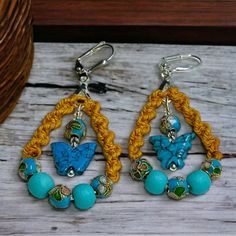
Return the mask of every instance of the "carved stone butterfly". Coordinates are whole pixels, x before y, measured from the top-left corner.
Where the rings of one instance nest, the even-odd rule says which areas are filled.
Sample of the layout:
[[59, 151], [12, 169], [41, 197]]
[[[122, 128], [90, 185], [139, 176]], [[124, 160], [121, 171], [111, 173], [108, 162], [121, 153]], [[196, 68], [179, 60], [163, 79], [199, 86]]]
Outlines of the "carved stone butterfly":
[[79, 145], [75, 147], [71, 147], [69, 144], [62, 142], [55, 142], [51, 144], [51, 145], [55, 166], [59, 175], [67, 176], [72, 177], [76, 175], [82, 175], [83, 173], [87, 168], [95, 153], [95, 152], [97, 145], [96, 143], [86, 143]]
[[155, 151], [157, 155], [157, 159], [161, 161], [161, 167], [164, 169], [170, 169], [172, 168], [170, 167], [174, 165], [177, 169], [182, 169], [185, 165], [184, 161], [187, 157], [188, 151], [191, 149], [192, 145], [192, 141], [196, 138], [196, 134], [194, 132], [188, 133], [187, 133], [180, 136], [175, 139], [176, 140], [170, 141], [167, 136], [159, 135], [150, 137], [149, 140], [151, 144], [153, 144], [154, 151]]

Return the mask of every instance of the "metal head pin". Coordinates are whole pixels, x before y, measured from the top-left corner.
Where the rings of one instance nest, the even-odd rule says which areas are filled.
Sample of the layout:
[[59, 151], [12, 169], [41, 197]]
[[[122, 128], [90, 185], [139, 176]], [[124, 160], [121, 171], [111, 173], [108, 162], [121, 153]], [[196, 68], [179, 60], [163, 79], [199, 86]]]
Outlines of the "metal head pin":
[[[183, 55], [179, 54], [171, 56], [163, 57], [160, 64], [159, 64], [161, 79], [162, 77], [162, 82], [159, 88], [161, 90], [166, 89], [167, 86], [168, 88], [170, 84], [170, 80], [173, 73], [184, 72], [186, 72], [193, 69], [198, 66], [202, 63], [202, 60], [197, 56], [190, 54]], [[177, 62], [181, 62], [181, 65], [178, 65]], [[186, 62], [186, 64], [183, 63]]]

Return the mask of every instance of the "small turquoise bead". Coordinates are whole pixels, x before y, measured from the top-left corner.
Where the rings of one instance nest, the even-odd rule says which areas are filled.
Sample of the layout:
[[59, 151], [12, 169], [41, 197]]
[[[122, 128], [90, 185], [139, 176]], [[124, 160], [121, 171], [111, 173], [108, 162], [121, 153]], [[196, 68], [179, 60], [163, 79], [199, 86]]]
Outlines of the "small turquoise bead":
[[97, 198], [106, 198], [110, 196], [112, 192], [113, 188], [113, 184], [112, 180], [111, 180], [105, 175], [100, 175], [91, 180], [91, 185], [95, 192]]
[[54, 207], [60, 209], [64, 209], [69, 207], [70, 206], [71, 198], [71, 190], [67, 187], [63, 185], [58, 185], [49, 191], [49, 203]]
[[144, 180], [146, 177], [152, 170], [153, 169], [151, 165], [147, 160], [142, 158], [142, 159], [135, 160], [131, 165], [130, 174], [132, 178], [133, 179], [137, 181], [144, 181]]
[[170, 198], [177, 200], [183, 199], [185, 197], [189, 194], [189, 189], [187, 181], [182, 177], [178, 176], [179, 177], [174, 177], [170, 179], [169, 179], [168, 183], [167, 194]]
[[157, 170], [152, 170], [145, 180], [144, 182], [144, 186], [146, 190], [147, 191], [152, 194], [157, 195], [158, 195], [162, 194], [165, 190], [168, 180], [168, 178], [164, 172]]
[[79, 140], [79, 142], [85, 138], [86, 136], [86, 125], [82, 119], [78, 118], [75, 120], [73, 120], [69, 122], [66, 126], [65, 132], [64, 135], [69, 141], [72, 137], [77, 137]]
[[213, 180], [214, 180], [220, 177], [221, 175], [222, 170], [222, 166], [220, 162], [218, 160], [212, 159], [208, 159], [202, 163], [201, 169], [207, 173], [211, 178]]
[[211, 184], [211, 180], [208, 174], [205, 172], [201, 170], [198, 170], [193, 172], [188, 175], [186, 180], [190, 187], [190, 193], [191, 193], [195, 195], [200, 195], [204, 194], [209, 191]]
[[81, 210], [86, 210], [90, 208], [95, 204], [96, 200], [96, 196], [93, 188], [88, 184], [80, 184], [76, 186], [73, 189], [72, 193], [74, 200], [75, 207]]
[[159, 126], [161, 132], [167, 135], [170, 131], [171, 133], [171, 131], [176, 133], [180, 130], [181, 126], [181, 125], [180, 121], [178, 117], [174, 115], [167, 115], [161, 118], [160, 128]]
[[52, 178], [47, 173], [41, 172], [33, 175], [29, 180], [28, 185], [28, 189], [29, 191], [35, 198], [42, 199], [46, 198], [48, 196], [48, 192], [55, 186], [55, 184]]
[[40, 163], [36, 160], [32, 158], [25, 158], [21, 160], [18, 170], [19, 175], [23, 180], [27, 181], [32, 175], [41, 171], [41, 167]]

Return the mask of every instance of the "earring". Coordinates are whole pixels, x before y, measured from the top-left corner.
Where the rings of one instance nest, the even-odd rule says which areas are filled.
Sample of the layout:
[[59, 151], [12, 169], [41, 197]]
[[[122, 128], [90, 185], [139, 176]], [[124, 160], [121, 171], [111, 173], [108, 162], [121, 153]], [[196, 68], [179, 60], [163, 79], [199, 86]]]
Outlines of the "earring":
[[[170, 198], [178, 200], [183, 198], [190, 193], [194, 195], [200, 195], [206, 193], [209, 189], [211, 185], [211, 180], [216, 179], [221, 175], [222, 167], [219, 161], [223, 156], [219, 149], [220, 142], [218, 138], [213, 135], [209, 124], [201, 120], [200, 112], [190, 106], [189, 98], [177, 88], [171, 86], [172, 73], [177, 72], [182, 72], [187, 71], [201, 64], [201, 59], [193, 55], [177, 55], [163, 58], [159, 66], [162, 80], [160, 87], [149, 95], [148, 100], [143, 107], [137, 120], [134, 128], [130, 135], [128, 147], [129, 157], [132, 162], [131, 165], [130, 174], [133, 179], [139, 181], [144, 181], [144, 186], [147, 192], [156, 195], [163, 194], [166, 189], [167, 194]], [[188, 152], [192, 145], [192, 141], [198, 136], [207, 152], [206, 160], [202, 164], [200, 169], [189, 174], [186, 179], [179, 176], [168, 179], [167, 175], [163, 172], [158, 170], [153, 170], [152, 166], [147, 160], [142, 158], [142, 153], [140, 149], [144, 143], [144, 136], [150, 132], [151, 128], [150, 123], [156, 116], [156, 111], [162, 104], [164, 107], [164, 115], [160, 121], [160, 130], [163, 135], [150, 136], [149, 140], [153, 147], [158, 159], [161, 163], [161, 168], [175, 171], [184, 167], [184, 161], [187, 157]], [[171, 102], [178, 112], [182, 113], [186, 122], [192, 127], [193, 132], [181, 135], [177, 137], [177, 133], [181, 127], [179, 119], [172, 111], [170, 106]], [[186, 61], [190, 62], [185, 66], [174, 67], [172, 64], [176, 64], [178, 61], [182, 62]]]
[[[88, 84], [91, 72], [98, 67], [107, 64], [114, 54], [114, 50], [112, 46], [104, 42], [102, 42], [97, 45], [83, 54], [76, 60], [75, 71], [79, 79], [80, 85], [76, 93], [67, 98], [62, 99], [56, 106], [54, 110], [46, 115], [42, 121], [41, 125], [35, 131], [32, 138], [25, 146], [22, 153], [22, 157], [18, 171], [19, 175], [23, 180], [28, 181], [27, 185], [29, 193], [36, 198], [41, 199], [48, 198], [49, 202], [53, 207], [63, 209], [68, 208], [72, 200], [76, 208], [81, 210], [85, 210], [93, 206], [97, 198], [105, 198], [111, 195], [113, 183], [118, 182], [121, 168], [121, 163], [119, 159], [121, 152], [121, 147], [114, 143], [115, 134], [108, 128], [109, 123], [108, 119], [100, 111], [100, 106], [99, 102], [92, 100], [89, 95]], [[56, 185], [51, 177], [46, 173], [41, 171], [41, 166], [38, 161], [42, 152], [41, 147], [49, 144], [51, 131], [60, 127], [64, 116], [73, 113], [74, 111], [74, 118], [66, 125], [64, 137], [68, 139], [69, 143], [61, 142], [56, 142], [51, 144], [52, 151], [55, 165], [58, 174], [70, 177], [83, 174], [95, 154], [96, 143], [89, 142], [81, 144], [79, 143], [86, 137], [86, 125], [83, 116], [84, 112], [90, 119], [90, 123], [96, 134], [98, 142], [101, 146], [106, 162], [106, 170], [104, 175], [100, 175], [94, 178], [90, 184], [79, 184], [74, 187], [72, 191], [64, 185]], [[91, 56], [102, 50], [110, 50], [109, 57], [88, 68], [83, 67], [83, 62]]]

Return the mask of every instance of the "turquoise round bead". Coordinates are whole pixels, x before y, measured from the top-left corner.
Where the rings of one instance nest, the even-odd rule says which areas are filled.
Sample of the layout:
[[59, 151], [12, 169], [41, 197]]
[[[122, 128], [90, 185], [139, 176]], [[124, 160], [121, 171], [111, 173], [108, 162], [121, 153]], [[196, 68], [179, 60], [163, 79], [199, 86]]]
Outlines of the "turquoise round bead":
[[43, 172], [40, 172], [35, 174], [29, 179], [28, 184], [28, 189], [29, 191], [35, 198], [42, 199], [46, 198], [48, 196], [48, 192], [55, 186], [55, 184], [52, 178], [47, 173]]
[[75, 207], [81, 210], [86, 210], [90, 208], [95, 204], [96, 200], [96, 196], [93, 187], [88, 184], [80, 184], [76, 186], [73, 189], [72, 193], [74, 200]]
[[157, 170], [152, 170], [148, 176], [146, 178], [144, 182], [144, 186], [146, 190], [147, 191], [152, 194], [157, 195], [162, 194], [165, 190], [168, 180], [168, 178], [164, 172]]
[[211, 180], [208, 174], [205, 172], [201, 170], [197, 170], [189, 174], [186, 179], [188, 184], [189, 184], [190, 188], [190, 193], [192, 193], [194, 195], [200, 195], [204, 194], [209, 191], [211, 184]]

